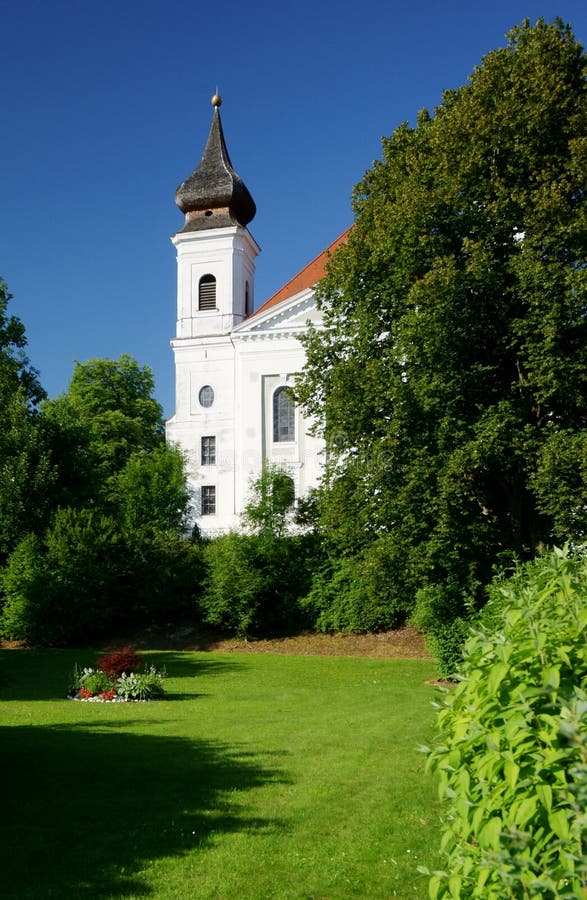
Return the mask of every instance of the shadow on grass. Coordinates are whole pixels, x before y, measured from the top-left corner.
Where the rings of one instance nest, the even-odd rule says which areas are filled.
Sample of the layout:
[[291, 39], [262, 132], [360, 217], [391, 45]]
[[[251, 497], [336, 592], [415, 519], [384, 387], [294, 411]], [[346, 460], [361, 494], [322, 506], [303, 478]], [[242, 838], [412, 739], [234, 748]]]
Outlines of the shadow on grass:
[[[88, 650], [0, 650], [0, 701], [34, 701], [64, 699], [70, 686], [69, 682], [74, 666], [94, 666], [99, 652]], [[165, 668], [168, 678], [196, 679], [201, 675], [210, 675], [229, 672], [238, 667], [243, 668], [243, 660], [234, 661], [174, 651], [144, 653], [145, 662], [154, 664], [159, 669]], [[197, 682], [192, 682], [193, 690], [178, 692], [168, 691], [167, 700], [198, 696]]]
[[0, 741], [0, 763], [4, 774], [0, 834], [0, 868], [3, 898], [18, 900], [138, 896], [153, 894], [141, 872], [153, 860], [200, 850], [223, 833], [242, 830], [270, 832], [284, 827], [280, 821], [258, 818], [247, 809], [246, 792], [269, 781], [283, 780], [277, 769], [260, 765], [257, 757], [220, 744], [176, 738], [135, 735], [119, 731], [129, 723], [117, 722], [117, 731], [104, 731], [104, 722], [80, 726], [34, 727], [4, 727]]

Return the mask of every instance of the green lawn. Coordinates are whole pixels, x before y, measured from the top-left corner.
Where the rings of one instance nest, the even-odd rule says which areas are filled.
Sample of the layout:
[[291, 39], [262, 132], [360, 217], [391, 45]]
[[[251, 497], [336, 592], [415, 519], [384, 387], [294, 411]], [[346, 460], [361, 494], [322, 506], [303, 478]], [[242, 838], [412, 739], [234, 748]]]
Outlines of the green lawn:
[[89, 664], [95, 657], [84, 651], [0, 651], [0, 754], [2, 777], [0, 895], [4, 898], [235, 898], [426, 898], [427, 881], [416, 872], [418, 864], [437, 865], [438, 808], [433, 780], [423, 774], [424, 760], [415, 748], [431, 738], [435, 689], [425, 682], [436, 674], [431, 661], [273, 655], [160, 652], [148, 657], [168, 670], [168, 700], [133, 704], [96, 704], [67, 701], [64, 696], [73, 663]]

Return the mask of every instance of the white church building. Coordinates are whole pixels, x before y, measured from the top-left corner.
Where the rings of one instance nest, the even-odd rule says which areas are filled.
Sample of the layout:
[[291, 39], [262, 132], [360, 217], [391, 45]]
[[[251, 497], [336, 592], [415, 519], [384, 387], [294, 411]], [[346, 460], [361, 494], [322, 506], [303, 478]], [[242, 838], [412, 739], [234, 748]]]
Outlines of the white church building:
[[199, 166], [177, 189], [176, 202], [186, 219], [182, 229], [171, 238], [177, 250], [177, 333], [171, 342], [175, 363], [175, 413], [167, 422], [167, 440], [181, 447], [187, 456], [189, 484], [193, 492], [195, 521], [204, 534], [214, 535], [237, 527], [253, 481], [268, 461], [286, 469], [294, 482], [296, 497], [300, 497], [317, 484], [323, 464], [324, 441], [309, 433], [310, 423], [291, 399], [289, 389], [305, 362], [305, 352], [298, 338], [309, 322], [320, 323], [312, 288], [322, 276], [328, 255], [346, 238], [346, 233], [254, 312], [255, 259], [260, 250], [247, 227], [257, 211], [250, 193], [232, 167], [222, 130], [219, 95], [213, 96], [214, 114], [207, 143]]

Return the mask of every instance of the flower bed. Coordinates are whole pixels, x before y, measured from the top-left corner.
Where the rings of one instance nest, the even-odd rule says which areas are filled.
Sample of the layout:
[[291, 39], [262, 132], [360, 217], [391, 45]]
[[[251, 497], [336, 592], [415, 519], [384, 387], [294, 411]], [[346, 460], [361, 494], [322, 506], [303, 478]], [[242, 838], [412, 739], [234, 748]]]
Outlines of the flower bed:
[[165, 672], [157, 670], [154, 666], [143, 666], [142, 661], [132, 648], [126, 647], [101, 657], [96, 662], [96, 666], [80, 668], [77, 664], [73, 670], [69, 699], [90, 702], [136, 702], [160, 698], [164, 693], [164, 682]]

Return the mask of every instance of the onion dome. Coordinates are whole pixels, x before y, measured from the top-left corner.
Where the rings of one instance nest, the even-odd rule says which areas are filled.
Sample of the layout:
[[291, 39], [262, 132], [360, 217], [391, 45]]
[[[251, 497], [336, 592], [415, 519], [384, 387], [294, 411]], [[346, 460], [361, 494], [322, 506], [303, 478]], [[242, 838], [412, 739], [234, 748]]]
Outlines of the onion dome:
[[256, 206], [245, 184], [233, 169], [225, 142], [219, 110], [222, 101], [217, 92], [212, 98], [214, 109], [213, 119], [205, 149], [199, 164], [191, 176], [178, 187], [175, 196], [176, 203], [185, 216], [185, 223], [180, 232], [202, 230], [237, 225], [245, 226], [253, 219], [256, 212]]

